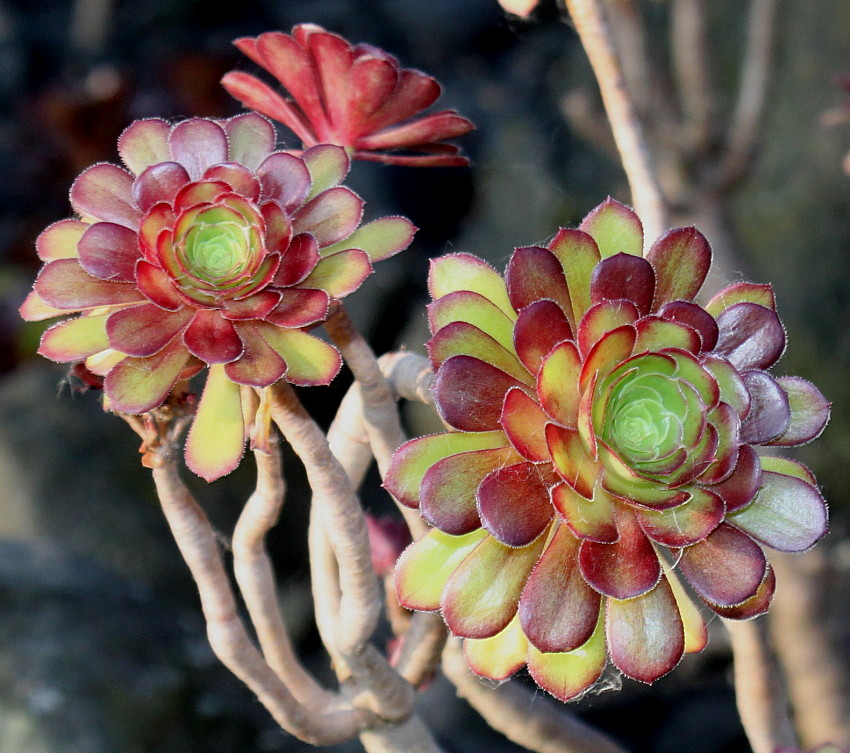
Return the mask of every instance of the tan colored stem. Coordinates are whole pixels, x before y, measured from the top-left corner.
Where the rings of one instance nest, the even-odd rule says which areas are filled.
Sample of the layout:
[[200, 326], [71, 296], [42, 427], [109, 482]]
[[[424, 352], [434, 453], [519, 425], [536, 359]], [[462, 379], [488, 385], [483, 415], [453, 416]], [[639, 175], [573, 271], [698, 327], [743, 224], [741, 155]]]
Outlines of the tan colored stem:
[[236, 603], [221, 558], [215, 534], [206, 516], [179, 477], [172, 445], [165, 443], [156, 450], [158, 464], [153, 470], [153, 477], [162, 508], [180, 551], [196, 582], [207, 624], [207, 631], [212, 648], [221, 661], [250, 688], [282, 728], [299, 738], [314, 745], [329, 745], [350, 739], [377, 719], [366, 710], [350, 709], [320, 713], [301, 705], [267, 663], [249, 638], [245, 628], [237, 613]]
[[674, 0], [671, 5], [671, 26], [673, 71], [685, 120], [684, 127], [685, 134], [684, 145], [688, 151], [706, 149], [714, 130], [714, 119], [716, 104], [715, 92], [710, 70], [709, 62], [712, 58], [708, 48], [708, 35], [706, 27], [706, 0]]
[[276, 525], [284, 500], [285, 486], [281, 471], [280, 451], [277, 439], [273, 438], [269, 444], [270, 453], [254, 450], [257, 469], [257, 485], [239, 517], [232, 539], [234, 573], [266, 660], [299, 703], [315, 710], [329, 707], [335, 700], [335, 696], [321, 687], [302, 666], [295, 655], [280, 609], [273, 570], [265, 546], [265, 538], [269, 530]]
[[328, 446], [325, 435], [305, 410], [288, 384], [281, 382], [272, 387], [271, 416], [285, 438], [304, 464], [313, 494], [313, 503], [318, 509], [339, 566], [341, 593], [339, 616], [334, 644], [341, 654], [353, 656], [362, 653], [377, 624], [381, 606], [377, 577], [372, 569], [369, 543], [365, 522], [356, 493], [343, 468]]
[[419, 717], [414, 716], [404, 722], [383, 728], [379, 728], [367, 731], [360, 735], [360, 739], [368, 753], [443, 753], [443, 749], [435, 742], [430, 732]]
[[493, 728], [514, 742], [537, 753], [628, 753], [623, 748], [601, 732], [589, 726], [567, 712], [563, 706], [557, 706], [536, 694], [534, 690], [514, 682], [508, 682], [494, 688], [488, 686], [470, 672], [464, 659], [460, 640], [452, 637], [447, 644], [443, 654], [443, 669], [446, 676], [456, 687], [459, 695], [467, 700]]
[[[288, 384], [279, 383], [272, 388], [271, 418], [304, 464], [312, 491], [318, 522], [311, 525], [311, 546], [323, 547], [322, 535], [326, 535], [336, 562], [339, 588], [338, 611], [334, 626], [323, 624], [323, 632], [333, 632], [333, 639], [328, 642], [338, 676], [347, 682], [346, 691], [350, 693], [356, 705], [370, 708], [384, 720], [401, 720], [410, 714], [413, 702], [413, 690], [368, 643], [377, 623], [381, 607], [378, 582], [371, 564], [371, 555], [365, 521], [355, 490], [342, 465], [333, 454], [322, 431], [305, 410]], [[326, 590], [333, 587], [327, 551], [315, 560], [319, 566], [313, 576], [326, 578], [319, 598], [333, 598]], [[334, 614], [333, 605], [320, 607], [328, 610], [327, 616]]]
[[741, 77], [736, 104], [727, 136], [719, 173], [723, 185], [728, 185], [742, 178], [750, 166], [760, 132], [760, 128], [765, 108], [770, 77], [773, 65], [777, 15], [779, 0], [752, 0], [747, 28], [747, 40], [741, 70]]
[[339, 348], [360, 387], [360, 395], [362, 403], [362, 418], [381, 476], [385, 474], [393, 453], [406, 439], [402, 429], [394, 396], [390, 385], [381, 370], [373, 351], [351, 321], [341, 304], [338, 309], [325, 323], [325, 328], [332, 340]]
[[785, 746], [797, 748], [798, 744], [789, 713], [789, 703], [784, 683], [778, 665], [767, 638], [767, 620], [763, 617], [747, 621], [725, 620], [733, 647], [735, 688], [738, 711], [753, 753], [773, 753], [777, 748]]
[[651, 163], [650, 155], [639, 119], [625, 82], [621, 65], [614, 48], [609, 27], [600, 0], [564, 0], [589, 59], [597, 81], [629, 184], [635, 209], [643, 222], [646, 238], [653, 240], [668, 228], [667, 207]]
[[430, 678], [439, 665], [441, 654], [447, 639], [447, 629], [440, 616], [434, 613], [417, 612], [412, 615], [407, 629], [402, 638], [402, 643], [395, 667], [402, 676], [416, 688]]
[[[850, 749], [850, 679], [847, 672], [847, 660], [834, 629], [830, 606], [837, 603], [835, 573], [831, 571], [826, 554], [822, 547], [803, 554], [776, 554], [770, 558], [779, 584], [769, 616], [771, 637], [786, 675], [797, 727], [805, 747], [811, 747], [828, 740], [843, 749]], [[839, 619], [844, 620], [846, 615], [840, 614]]]

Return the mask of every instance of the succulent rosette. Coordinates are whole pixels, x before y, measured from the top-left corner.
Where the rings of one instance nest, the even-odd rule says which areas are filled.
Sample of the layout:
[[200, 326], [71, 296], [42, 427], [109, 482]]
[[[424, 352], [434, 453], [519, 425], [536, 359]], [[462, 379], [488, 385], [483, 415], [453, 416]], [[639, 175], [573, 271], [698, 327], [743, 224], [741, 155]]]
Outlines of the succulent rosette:
[[313, 24], [302, 24], [294, 27], [291, 34], [272, 32], [236, 40], [235, 45], [250, 59], [273, 75], [293, 98], [286, 99], [254, 75], [232, 70], [221, 81], [228, 92], [247, 107], [279, 121], [299, 137], [306, 147], [326, 142], [342, 146], [356, 159], [404, 165], [427, 166], [461, 166], [469, 163], [456, 146], [444, 142], [473, 130], [472, 122], [448, 109], [415, 118], [438, 99], [442, 90], [435, 79], [419, 71], [402, 68], [396, 58], [375, 47], [365, 44], [352, 45], [341, 37]]
[[517, 248], [502, 277], [484, 261], [465, 253], [436, 259], [430, 273], [430, 355], [436, 372], [432, 390], [436, 406], [450, 431], [409, 441], [396, 452], [384, 485], [404, 504], [417, 507], [434, 529], [410, 546], [399, 559], [395, 579], [401, 603], [414, 610], [440, 610], [451, 632], [462, 637], [469, 666], [480, 675], [501, 681], [525, 664], [538, 685], [562, 700], [574, 698], [595, 684], [609, 659], [627, 676], [650, 683], [671, 670], [686, 652], [700, 651], [706, 640], [705, 626], [680, 577], [709, 608], [726, 618], [745, 619], [766, 611], [776, 584], [762, 547], [795, 552], [810, 548], [826, 531], [827, 509], [810, 471], [795, 461], [763, 454], [761, 448], [801, 445], [818, 435], [827, 421], [830, 406], [812, 383], [796, 377], [773, 377], [767, 370], [785, 350], [785, 336], [769, 286], [739, 283], [726, 288], [703, 307], [693, 302], [709, 270], [711, 251], [704, 237], [693, 228], [671, 229], [644, 254], [642, 224], [630, 209], [610, 199], [588, 215], [578, 230], [562, 229], [546, 247]]
[[404, 218], [388, 217], [360, 226], [364, 202], [341, 183], [350, 165], [343, 148], [318, 145], [298, 156], [274, 150], [276, 135], [270, 122], [258, 114], [245, 114], [223, 122], [195, 118], [172, 125], [157, 119], [136, 121], [119, 138], [118, 150], [126, 168], [102, 162], [82, 172], [70, 190], [71, 204], [79, 217], [51, 224], [37, 239], [38, 254], [45, 263], [20, 314], [32, 321], [78, 313], [45, 331], [39, 353], [58, 362], [83, 362], [92, 373], [103, 377], [107, 403], [113, 410], [140, 415], [160, 405], [178, 383], [209, 366], [208, 377], [186, 445], [186, 460], [191, 469], [210, 481], [232, 470], [242, 457], [244, 428], [239, 385], [263, 388], [281, 379], [299, 385], [328, 384], [340, 368], [340, 355], [332, 346], [305, 331], [326, 319], [331, 302], [354, 291], [372, 271], [372, 263], [407, 247], [415, 228]]

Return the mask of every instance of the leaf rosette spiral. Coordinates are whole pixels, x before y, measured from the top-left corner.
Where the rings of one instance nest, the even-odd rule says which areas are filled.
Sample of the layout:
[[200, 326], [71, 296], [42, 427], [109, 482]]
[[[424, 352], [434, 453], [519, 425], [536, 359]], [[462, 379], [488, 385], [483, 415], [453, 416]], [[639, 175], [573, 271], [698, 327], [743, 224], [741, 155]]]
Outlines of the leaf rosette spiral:
[[582, 694], [599, 678], [609, 658], [625, 675], [649, 683], [671, 670], [686, 652], [700, 651], [706, 643], [705, 623], [682, 582], [710, 609], [728, 619], [748, 619], [767, 610], [776, 583], [762, 547], [795, 552], [810, 548], [826, 531], [826, 506], [810, 471], [797, 462], [767, 454], [765, 448], [804, 444], [818, 435], [828, 419], [829, 405], [811, 382], [767, 373], [786, 347], [770, 286], [739, 283], [724, 289], [703, 308], [694, 302], [708, 271], [712, 254], [706, 239], [692, 227], [670, 230], [643, 255], [643, 230], [636, 214], [610, 199], [588, 215], [578, 230], [561, 230], [547, 246], [516, 249], [503, 276], [469, 253], [436, 259], [430, 274], [430, 355], [436, 372], [432, 395], [449, 432], [412, 440], [397, 450], [384, 485], [404, 504], [418, 508], [434, 529], [404, 551], [395, 579], [401, 603], [413, 609], [440, 610], [452, 633], [462, 637], [469, 666], [480, 675], [502, 680], [525, 664], [540, 686], [564, 701]]
[[241, 461], [245, 431], [239, 386], [264, 388], [281, 379], [299, 385], [328, 384], [342, 364], [335, 348], [306, 331], [326, 320], [333, 302], [356, 290], [372, 270], [372, 264], [409, 246], [415, 228], [403, 217], [387, 217], [361, 226], [363, 200], [341, 184], [349, 169], [349, 158], [339, 146], [317, 145], [297, 155], [275, 150], [276, 133], [269, 121], [253, 112], [224, 121], [195, 118], [171, 125], [160, 119], [139, 120], [125, 130], [117, 146], [125, 168], [102, 162], [82, 172], [70, 190], [71, 204], [79, 217], [51, 224], [38, 238], [37, 251], [45, 264], [20, 312], [25, 319], [39, 320], [77, 313], [44, 332], [39, 353], [58, 362], [83, 362], [92, 373], [103, 377], [107, 405], [117, 411], [140, 415], [159, 406], [179, 383], [208, 367], [207, 381], [185, 448], [189, 468], [210, 481], [232, 470]]

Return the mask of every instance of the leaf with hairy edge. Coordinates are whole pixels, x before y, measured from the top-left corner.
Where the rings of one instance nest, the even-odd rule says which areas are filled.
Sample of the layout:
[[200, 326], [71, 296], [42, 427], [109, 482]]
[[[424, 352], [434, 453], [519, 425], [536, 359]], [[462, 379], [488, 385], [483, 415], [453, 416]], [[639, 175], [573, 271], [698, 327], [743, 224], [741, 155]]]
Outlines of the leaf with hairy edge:
[[728, 520], [758, 540], [775, 549], [795, 552], [804, 551], [814, 545], [827, 531], [827, 515], [826, 504], [819, 492], [813, 485], [794, 477], [765, 470], [761, 476], [761, 487], [752, 503], [741, 510], [730, 515]]
[[476, 492], [483, 479], [498, 468], [521, 461], [520, 457], [512, 447], [499, 447], [492, 449], [483, 449], [453, 454], [433, 464], [422, 477], [419, 495], [419, 505], [422, 516], [428, 523], [451, 535], [460, 535], [482, 527], [476, 504]]
[[476, 433], [449, 432], [416, 438], [405, 443], [395, 451], [384, 481], [384, 487], [400, 502], [409, 507], [416, 507], [419, 503], [420, 488], [427, 471], [438, 462], [453, 455], [467, 452], [508, 447], [508, 439], [502, 431]]
[[643, 229], [641, 221], [631, 209], [623, 204], [609, 198], [592, 210], [581, 222], [579, 229], [591, 235], [596, 240], [602, 259], [622, 253], [643, 257]]
[[493, 303], [479, 294], [468, 291], [457, 291], [448, 294], [428, 305], [429, 328], [433, 334], [453, 322], [465, 322], [474, 326], [487, 334], [509, 351], [513, 350], [513, 321]]
[[497, 368], [514, 378], [530, 386], [533, 384], [533, 379], [511, 350], [507, 350], [491, 337], [473, 325], [463, 322], [452, 322], [436, 332], [427, 345], [430, 358], [435, 369], [439, 369], [446, 360], [459, 355], [470, 356]]
[[516, 314], [509, 300], [506, 285], [502, 277], [488, 264], [479, 258], [467, 253], [459, 253], [443, 256], [431, 261], [428, 284], [431, 296], [435, 301], [455, 291], [466, 290], [479, 294], [497, 306], [512, 320], [516, 319]]
[[776, 381], [787, 396], [791, 415], [788, 427], [780, 436], [768, 443], [779, 446], [796, 446], [812, 441], [820, 435], [829, 420], [831, 405], [814, 385], [806, 380], [798, 377], [779, 377]]
[[701, 652], [708, 642], [708, 631], [704, 620], [699, 610], [688, 595], [674, 570], [662, 557], [661, 562], [665, 577], [671, 589], [676, 602], [677, 608], [683, 624], [684, 634], [684, 653], [690, 653]]
[[106, 320], [109, 315], [95, 315], [68, 320], [55, 325], [46, 331], [43, 335], [38, 349], [38, 353], [54, 361], [61, 362], [79, 361], [109, 348], [109, 344], [106, 332]]
[[667, 579], [663, 577], [651, 592], [637, 598], [627, 600], [609, 599], [607, 606], [607, 622], [606, 629], [610, 654], [615, 665], [629, 677], [645, 683], [652, 683], [673, 669], [682, 658], [685, 646], [684, 630], [677, 603]]
[[528, 650], [528, 641], [524, 635], [517, 615], [501, 632], [489, 638], [479, 639], [466, 638], [463, 642], [463, 651], [469, 668], [477, 675], [499, 681], [507, 679], [525, 664]]
[[412, 241], [417, 229], [408, 219], [400, 216], [389, 216], [362, 225], [347, 238], [321, 250], [322, 255], [329, 255], [338, 251], [353, 248], [363, 250], [372, 262], [381, 261], [392, 256], [408, 247]]
[[448, 579], [441, 598], [443, 617], [455, 636], [473, 638], [486, 638], [491, 637], [506, 627], [515, 614], [523, 586], [543, 547], [543, 536], [523, 548], [514, 548], [503, 545], [491, 536], [487, 536], [457, 567]]
[[589, 689], [601, 676], [606, 663], [606, 653], [604, 619], [604, 612], [602, 612], [594, 632], [585, 644], [570, 652], [560, 653], [543, 653], [530, 644], [527, 662], [529, 672], [537, 684], [556, 698], [564, 702], [575, 699]]
[[312, 179], [312, 185], [307, 198], [312, 199], [321, 192], [339, 185], [347, 175], [350, 168], [350, 161], [344, 149], [335, 145], [321, 144], [308, 149], [302, 153], [301, 158], [306, 164]]
[[584, 313], [590, 308], [591, 302], [590, 283], [593, 271], [600, 259], [600, 251], [594, 239], [588, 234], [580, 230], [562, 228], [547, 246], [560, 261], [568, 286], [572, 310], [566, 312], [574, 332]]
[[179, 339], [175, 339], [172, 343], [151, 357], [145, 358], [131, 358], [123, 357], [106, 375], [104, 388], [114, 410], [130, 413], [144, 413], [161, 404], [172, 388], [189, 358], [189, 354]]
[[580, 543], [565, 526], [560, 525], [528, 579], [520, 599], [519, 615], [525, 635], [538, 650], [546, 652], [574, 651], [589, 640], [598, 622], [601, 598], [585, 581], [575, 564]]
[[187, 466], [195, 473], [208, 481], [212, 481], [234, 470], [238, 465], [244, 451], [244, 428], [240, 392], [240, 387], [228, 378], [222, 365], [211, 365], [195, 418], [186, 441], [185, 454]]
[[707, 312], [716, 318], [727, 309], [739, 303], [751, 303], [760, 305], [775, 311], [776, 307], [772, 286], [767, 284], [757, 284], [745, 282], [739, 282], [726, 287], [714, 296], [705, 307]]
[[439, 608], [441, 594], [447, 581], [456, 568], [487, 534], [482, 528], [462, 536], [450, 536], [437, 529], [433, 529], [409, 546], [400, 556], [395, 569], [395, 584], [400, 603], [408, 609], [431, 611]]
[[646, 257], [654, 269], [657, 277], [657, 282], [654, 301], [654, 309], [670, 301], [688, 301], [693, 299], [700, 290], [709, 270], [711, 262], [711, 249], [705, 237], [693, 227], [672, 229], [659, 238], [649, 250]]

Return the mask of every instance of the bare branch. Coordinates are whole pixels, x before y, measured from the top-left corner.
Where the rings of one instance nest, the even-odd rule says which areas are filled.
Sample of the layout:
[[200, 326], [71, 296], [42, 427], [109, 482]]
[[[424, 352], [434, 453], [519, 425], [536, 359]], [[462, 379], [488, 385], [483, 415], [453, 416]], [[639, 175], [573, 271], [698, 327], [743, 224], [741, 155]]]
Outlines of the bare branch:
[[748, 22], [746, 47], [741, 68], [741, 76], [737, 100], [730, 127], [726, 137], [724, 150], [719, 171], [720, 183], [727, 186], [741, 179], [750, 167], [757, 142], [761, 132], [761, 126], [773, 62], [776, 32], [776, 25], [779, 0], [752, 0]]
[[447, 644], [443, 656], [443, 669], [446, 676], [456, 687], [459, 695], [467, 700], [492, 727], [514, 742], [537, 753], [627, 753], [624, 749], [601, 732], [589, 726], [566, 711], [563, 706], [557, 706], [541, 696], [535, 697], [534, 691], [520, 684], [509, 681], [495, 688], [489, 687], [470, 672], [464, 659], [460, 640], [452, 637]]
[[[327, 643], [336, 660], [335, 668], [342, 679], [350, 681], [346, 690], [353, 694], [356, 703], [370, 707], [385, 720], [400, 719], [410, 715], [414, 695], [411, 686], [389, 667], [387, 660], [368, 644], [380, 614], [381, 604], [377, 578], [372, 568], [370, 549], [364, 516], [354, 489], [343, 467], [332, 453], [323, 432], [304, 409], [289, 384], [279, 383], [271, 388], [271, 417], [304, 465], [313, 494], [313, 502], [317, 515], [311, 528], [311, 546], [323, 547], [321, 535], [326, 535], [336, 562], [339, 586], [338, 615], [333, 627], [324, 623], [325, 632], [333, 631], [333, 640]], [[316, 570], [313, 575], [324, 578], [323, 585], [333, 588], [326, 551], [321, 557], [313, 555], [322, 571]], [[328, 594], [319, 594], [319, 598], [333, 598]]]
[[674, 74], [685, 119], [683, 126], [684, 136], [683, 140], [686, 151], [702, 151], [709, 146], [715, 129], [716, 95], [709, 64], [712, 59], [707, 43], [706, 0], [675, 0], [671, 6], [671, 51]]
[[405, 440], [392, 390], [380, 367], [371, 348], [353, 324], [341, 304], [337, 310], [325, 323], [325, 328], [332, 340], [339, 348], [360, 387], [362, 406], [362, 418], [371, 446], [382, 476], [386, 473], [392, 454]]
[[742, 723], [754, 753], [773, 753], [778, 748], [785, 746], [797, 749], [798, 745], [789, 714], [789, 702], [784, 684], [776, 659], [767, 641], [767, 621], [763, 617], [747, 621], [724, 620], [732, 642], [734, 661], [734, 672], [737, 706]]
[[270, 453], [254, 450], [258, 474], [256, 490], [248, 500], [235, 527], [232, 543], [235, 575], [265, 658], [299, 703], [313, 709], [325, 709], [336, 701], [335, 695], [322, 688], [302, 666], [295, 655], [280, 611], [272, 566], [265, 548], [265, 537], [269, 530], [276, 525], [283, 502], [285, 490], [281, 469], [280, 449], [276, 438], [272, 438], [268, 444]]
[[443, 753], [442, 749], [434, 740], [430, 732], [419, 717], [414, 716], [402, 723], [364, 732], [360, 738], [368, 753]]
[[429, 360], [421, 355], [404, 351], [385, 354], [378, 359], [380, 366], [398, 397], [408, 400], [421, 402], [430, 405], [434, 403], [430, 389], [433, 381], [433, 373]]
[[176, 542], [196, 582], [207, 624], [207, 631], [212, 648], [221, 661], [252, 690], [282, 728], [301, 739], [315, 745], [328, 745], [351, 739], [366, 727], [376, 723], [376, 718], [365, 709], [349, 709], [319, 713], [300, 704], [265, 661], [256, 647], [252, 644], [238, 615], [235, 600], [221, 558], [214, 532], [206, 516], [179, 477], [172, 444], [165, 441], [154, 450], [158, 461], [153, 470], [153, 476], [160, 502]]
[[655, 239], [668, 227], [668, 210], [654, 171], [642, 128], [626, 85], [621, 66], [612, 42], [610, 30], [604, 15], [600, 0], [564, 0], [587, 54], [596, 77], [630, 187], [634, 206], [644, 225], [647, 239]]
[[[847, 673], [847, 659], [834, 628], [830, 607], [840, 603], [836, 598], [836, 573], [830, 568], [827, 555], [821, 547], [804, 554], [776, 554], [770, 558], [781, 586], [777, 591], [769, 616], [771, 637], [786, 675], [796, 721], [804, 745], [810, 747], [827, 739], [842, 748], [850, 748], [850, 677]], [[840, 613], [839, 620], [845, 622], [845, 615]]]
[[305, 410], [288, 384], [281, 382], [272, 387], [271, 416], [286, 440], [304, 464], [313, 494], [313, 504], [317, 506], [339, 566], [342, 591], [335, 644], [341, 654], [354, 655], [362, 652], [377, 623], [381, 607], [377, 578], [372, 569], [369, 542], [364, 519], [357, 496], [344, 470], [329, 448], [324, 434]]
[[395, 667], [402, 676], [416, 688], [430, 678], [440, 663], [441, 654], [447, 638], [447, 629], [440, 616], [434, 613], [416, 612], [412, 616], [408, 627], [402, 638], [402, 643]]

